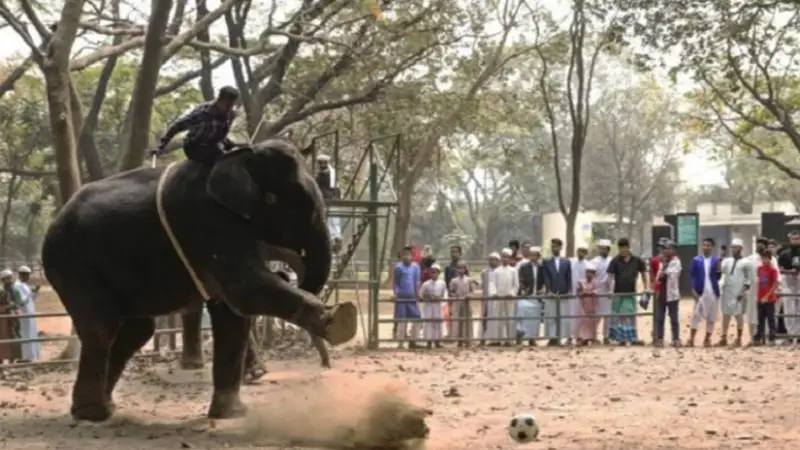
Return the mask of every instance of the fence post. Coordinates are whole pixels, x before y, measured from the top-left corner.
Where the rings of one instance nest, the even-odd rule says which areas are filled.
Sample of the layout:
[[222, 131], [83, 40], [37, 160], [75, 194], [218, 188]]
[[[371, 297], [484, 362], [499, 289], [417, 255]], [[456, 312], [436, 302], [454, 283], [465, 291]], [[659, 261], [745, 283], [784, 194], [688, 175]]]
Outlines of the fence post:
[[561, 344], [562, 331], [561, 316], [561, 303], [562, 299], [560, 294], [555, 294], [556, 306], [556, 325], [557, 345]]

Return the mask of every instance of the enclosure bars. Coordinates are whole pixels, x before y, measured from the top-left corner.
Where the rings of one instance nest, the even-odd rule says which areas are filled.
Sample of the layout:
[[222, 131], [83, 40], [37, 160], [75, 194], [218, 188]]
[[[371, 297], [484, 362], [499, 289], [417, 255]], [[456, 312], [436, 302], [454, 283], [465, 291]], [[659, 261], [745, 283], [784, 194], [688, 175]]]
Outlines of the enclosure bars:
[[[616, 313], [585, 315], [562, 314], [563, 302], [575, 298], [575, 295], [563, 295], [547, 294], [541, 295], [514, 297], [478, 297], [469, 299], [470, 305], [476, 300], [483, 302], [530, 300], [557, 300], [554, 315], [546, 315], [542, 305], [541, 314], [538, 318], [530, 317], [504, 317], [490, 316], [486, 317], [473, 315], [465, 318], [452, 318], [448, 320], [443, 318], [399, 319], [378, 319], [376, 322], [395, 325], [404, 323], [408, 326], [415, 323], [422, 325], [426, 323], [437, 322], [441, 323], [443, 338], [430, 340], [422, 337], [399, 339], [394, 335], [390, 338], [378, 339], [378, 343], [424, 343], [429, 341], [434, 342], [465, 342], [469, 344], [480, 343], [481, 346], [486, 341], [496, 342], [506, 341], [502, 344], [508, 344], [555, 339], [563, 339], [569, 337], [562, 333], [562, 319], [578, 320], [589, 317], [596, 319], [621, 318], [629, 318], [652, 317], [651, 339], [655, 343], [657, 326], [655, 301], [650, 303], [653, 310], [631, 314]], [[539, 320], [540, 331], [535, 338], [519, 338], [515, 336], [506, 338], [486, 339], [481, 335], [482, 325], [490, 322], [509, 321], [513, 323], [516, 332], [516, 325], [522, 320]], [[447, 322], [451, 322], [453, 328], [463, 321], [467, 321], [471, 329], [470, 337], [462, 338], [445, 337], [444, 327]], [[639, 296], [634, 293], [616, 293], [614, 294], [596, 294], [596, 298], [613, 298], [623, 296]], [[547, 336], [546, 320], [555, 320], [555, 337]], [[378, 300], [378, 303], [394, 303], [398, 300], [385, 298]], [[637, 326], [639, 340], [643, 340], [644, 330]], [[665, 312], [665, 338], [669, 320]], [[604, 325], [598, 323], [596, 329], [599, 335]], [[418, 299], [408, 299], [422, 304]], [[477, 332], [475, 325], [476, 321], [478, 323]], [[469, 311], [475, 310], [470, 306]], [[460, 300], [450, 299], [454, 302]]]

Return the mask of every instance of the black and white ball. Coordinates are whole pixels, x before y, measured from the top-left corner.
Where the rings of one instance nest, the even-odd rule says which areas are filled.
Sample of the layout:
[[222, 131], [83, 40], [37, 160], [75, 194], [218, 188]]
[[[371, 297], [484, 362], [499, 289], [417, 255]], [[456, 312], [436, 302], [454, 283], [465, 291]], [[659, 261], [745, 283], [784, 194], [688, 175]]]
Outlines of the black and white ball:
[[537, 439], [539, 432], [539, 428], [534, 415], [529, 413], [520, 413], [513, 416], [508, 425], [508, 432], [510, 437], [515, 441], [519, 443], [526, 443], [531, 442]]

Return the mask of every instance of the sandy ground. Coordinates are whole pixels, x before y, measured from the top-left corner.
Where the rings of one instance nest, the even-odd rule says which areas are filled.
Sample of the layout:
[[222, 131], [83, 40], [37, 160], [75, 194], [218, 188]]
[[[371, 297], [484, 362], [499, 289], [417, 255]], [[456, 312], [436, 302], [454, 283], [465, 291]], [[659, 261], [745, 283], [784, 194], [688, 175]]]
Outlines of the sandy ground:
[[[75, 425], [67, 416], [73, 372], [11, 372], [0, 376], [0, 448], [27, 449], [89, 449], [262, 448], [274, 450], [322, 447], [292, 445], [292, 441], [329, 438], [334, 428], [362, 426], [373, 401], [394, 392], [434, 411], [427, 421], [432, 431], [426, 450], [541, 449], [694, 449], [704, 448], [789, 450], [800, 448], [800, 418], [795, 410], [800, 398], [797, 361], [800, 352], [793, 348], [728, 348], [664, 349], [654, 353], [650, 347], [542, 348], [415, 351], [382, 350], [368, 353], [350, 348], [333, 350], [333, 370], [322, 371], [314, 354], [291, 362], [268, 362], [271, 372], [261, 385], [243, 387], [242, 399], [250, 405], [252, 413], [246, 420], [220, 421], [217, 429], [209, 432], [204, 416], [210, 394], [208, 372], [188, 373], [173, 369], [171, 363], [135, 362], [125, 375], [114, 397], [119, 405], [117, 419], [101, 426]], [[505, 425], [515, 412], [534, 412], [541, 428], [540, 442], [517, 445], [506, 436]], [[70, 325], [59, 319], [43, 319], [39, 326], [48, 333], [64, 332]], [[688, 337], [688, 321], [692, 302], [682, 303], [684, 339]], [[646, 318], [641, 325], [649, 330]]]

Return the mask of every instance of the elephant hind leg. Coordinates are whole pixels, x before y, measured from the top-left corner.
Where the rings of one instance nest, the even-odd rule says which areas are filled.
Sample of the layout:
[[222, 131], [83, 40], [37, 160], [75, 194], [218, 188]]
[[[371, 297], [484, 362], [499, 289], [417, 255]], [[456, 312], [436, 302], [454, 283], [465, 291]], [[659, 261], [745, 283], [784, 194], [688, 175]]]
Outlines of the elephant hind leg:
[[185, 370], [191, 370], [202, 369], [204, 365], [202, 349], [202, 321], [204, 309], [202, 306], [200, 308], [182, 313], [181, 317], [183, 332], [183, 346], [180, 364], [181, 368]]
[[310, 333], [311, 341], [315, 348], [318, 352], [321, 359], [321, 363], [322, 367], [327, 368], [331, 368], [329, 352], [325, 341], [321, 338]]
[[251, 319], [234, 313], [226, 303], [221, 301], [210, 301], [207, 305], [212, 320], [213, 338], [213, 383], [214, 389], [207, 417], [217, 419], [241, 417], [246, 413], [246, 408], [240, 398], [240, 389], [243, 376], [245, 355], [247, 348], [251, 323]]
[[77, 376], [73, 389], [71, 413], [75, 419], [99, 422], [108, 419], [113, 413], [113, 406], [108, 398], [107, 391], [108, 369], [112, 345], [122, 324], [122, 319], [116, 315], [98, 314], [91, 314], [89, 311], [81, 311], [81, 314], [71, 313], [76, 332], [81, 342], [80, 358]]
[[153, 335], [155, 330], [155, 318], [126, 318], [123, 322], [118, 331], [110, 351], [106, 387], [106, 394], [109, 404], [113, 405], [112, 395], [115, 387], [129, 359], [148, 342]]

